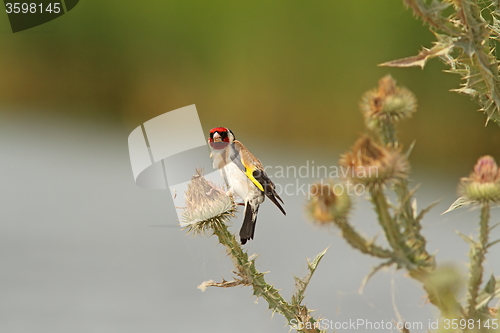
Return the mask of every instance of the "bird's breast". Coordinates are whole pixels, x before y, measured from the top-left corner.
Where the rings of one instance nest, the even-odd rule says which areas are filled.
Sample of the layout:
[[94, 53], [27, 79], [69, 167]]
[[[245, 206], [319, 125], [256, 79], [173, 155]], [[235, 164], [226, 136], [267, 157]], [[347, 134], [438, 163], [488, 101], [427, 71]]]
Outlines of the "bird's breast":
[[219, 169], [219, 170], [223, 168], [225, 164], [225, 160], [224, 156], [221, 152], [213, 150], [212, 149], [211, 155], [210, 155], [213, 161], [213, 166], [215, 169]]
[[231, 162], [224, 166], [224, 169], [230, 189], [235, 194], [243, 200], [251, 197], [260, 196], [261, 192], [243, 172], [239, 168], [235, 163]]

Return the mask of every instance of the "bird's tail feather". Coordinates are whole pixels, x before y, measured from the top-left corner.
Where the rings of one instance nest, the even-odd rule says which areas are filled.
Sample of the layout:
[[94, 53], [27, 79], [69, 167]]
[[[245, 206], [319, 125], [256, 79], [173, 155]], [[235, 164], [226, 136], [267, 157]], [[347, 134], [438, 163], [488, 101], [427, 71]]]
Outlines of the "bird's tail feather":
[[269, 199], [279, 208], [284, 215], [286, 215], [286, 213], [284, 209], [281, 205], [276, 198], [277, 198], [283, 203], [282, 199], [276, 194], [276, 196], [272, 193], [268, 194], [266, 194]]
[[254, 237], [255, 227], [257, 218], [258, 206], [255, 209], [248, 201], [245, 207], [244, 218], [242, 226], [240, 230], [240, 236], [241, 244], [246, 244], [246, 242]]
[[264, 189], [264, 193], [280, 210], [285, 216], [287, 214], [286, 213], [284, 209], [279, 202], [284, 203], [280, 196], [278, 194], [275, 189], [275, 185], [274, 184], [264, 171], [263, 171], [257, 170], [259, 171], [254, 171], [254, 176], [257, 181], [261, 184], [263, 184]]

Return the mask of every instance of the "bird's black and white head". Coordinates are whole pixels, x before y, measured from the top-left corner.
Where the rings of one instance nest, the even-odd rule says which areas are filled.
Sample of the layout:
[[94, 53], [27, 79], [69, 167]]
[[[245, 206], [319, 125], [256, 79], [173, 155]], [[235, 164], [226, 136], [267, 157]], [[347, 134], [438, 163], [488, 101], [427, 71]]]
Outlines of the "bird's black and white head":
[[230, 144], [234, 142], [235, 138], [234, 134], [230, 129], [222, 127], [217, 127], [210, 130], [209, 139], [208, 137], [208, 142], [211, 148], [215, 150], [223, 150]]

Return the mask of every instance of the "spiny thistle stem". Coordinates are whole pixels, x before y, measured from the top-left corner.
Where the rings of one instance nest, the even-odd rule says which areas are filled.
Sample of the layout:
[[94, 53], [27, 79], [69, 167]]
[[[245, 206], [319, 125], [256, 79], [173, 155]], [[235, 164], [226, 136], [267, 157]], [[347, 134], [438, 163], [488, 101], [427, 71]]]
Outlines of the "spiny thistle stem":
[[392, 119], [382, 119], [384, 120], [380, 120], [380, 123], [378, 127], [379, 132], [378, 133], [382, 143], [385, 145], [395, 145], [397, 142], [396, 132]]
[[358, 250], [363, 253], [367, 254], [383, 259], [389, 259], [394, 257], [392, 252], [368, 241], [355, 230], [353, 226], [349, 223], [345, 217], [333, 219], [334, 223], [341, 229], [344, 239], [354, 248]]
[[480, 242], [486, 253], [486, 248], [488, 243], [489, 235], [489, 224], [490, 212], [490, 208], [488, 203], [484, 203], [482, 206], [480, 221]]
[[[307, 208], [314, 222], [320, 225], [329, 225], [333, 223], [341, 230], [343, 238], [354, 248], [365, 254], [384, 259], [397, 259], [394, 253], [375, 244], [364, 237], [349, 223], [348, 214], [351, 208], [351, 198], [346, 192], [343, 184], [334, 184], [332, 179], [325, 184], [321, 183], [312, 184], [310, 196], [311, 195]], [[332, 189], [337, 188], [337, 192]]]
[[426, 251], [426, 239], [421, 233], [422, 226], [421, 225], [419, 219], [414, 216], [413, 208], [411, 204], [411, 194], [408, 188], [408, 179], [402, 179], [394, 183], [394, 190], [399, 200], [400, 206], [398, 220], [400, 220], [400, 224], [404, 227], [404, 235], [405, 233], [407, 243], [411, 241], [411, 244], [407, 244], [411, 250], [413, 259], [411, 261], [417, 264], [424, 264], [435, 268], [435, 262], [430, 254]]
[[291, 310], [286, 302], [275, 288], [267, 284], [262, 274], [256, 270], [253, 260], [249, 260], [247, 252], [243, 251], [233, 234], [231, 234], [225, 225], [221, 225], [214, 229], [214, 234], [217, 236], [220, 243], [225, 246], [227, 252], [233, 261], [240, 277], [242, 277], [245, 284], [252, 285], [255, 293], [264, 298], [269, 304], [272, 309], [283, 314], [288, 321], [296, 318], [295, 314]]
[[394, 184], [394, 190], [398, 198], [400, 205], [400, 213], [401, 219], [407, 232], [416, 238], [417, 232], [421, 229], [420, 225], [414, 225], [413, 210], [411, 206], [410, 198], [410, 194], [408, 188], [408, 182], [406, 179], [402, 179]]
[[477, 297], [479, 293], [479, 289], [482, 282], [484, 268], [483, 267], [487, 250], [489, 231], [490, 208], [488, 203], [482, 203], [480, 222], [479, 241], [472, 245], [471, 246], [470, 278], [468, 284], [468, 318], [474, 318], [476, 314]]
[[[236, 272], [241, 279], [241, 284], [253, 286], [254, 295], [262, 297], [268, 304], [270, 309], [274, 312], [279, 312], [285, 317], [290, 325], [294, 324], [294, 321], [302, 323], [310, 322], [312, 327], [314, 327], [315, 319], [309, 316], [309, 311], [305, 306], [295, 307], [290, 304], [282, 297], [277, 289], [270, 285], [265, 281], [264, 274], [258, 271], [255, 267], [255, 261], [249, 258], [247, 252], [243, 250], [233, 234], [231, 234], [225, 224], [220, 224], [213, 228], [213, 233], [217, 236], [220, 243], [225, 246], [227, 252], [231, 258], [235, 266]], [[307, 333], [312, 332], [320, 333], [324, 331], [317, 328], [300, 330]]]
[[397, 231], [396, 225], [391, 215], [390, 216], [387, 200], [384, 194], [379, 186], [373, 186], [370, 190], [372, 201], [375, 207], [379, 222], [384, 231], [385, 234], [390, 245], [398, 256], [398, 257], [402, 257], [403, 253], [400, 242], [401, 235], [398, 229]]
[[242, 249], [241, 245], [227, 227], [226, 223], [236, 210], [236, 206], [232, 198], [212, 183], [204, 178], [201, 170], [197, 170], [188, 186], [186, 193], [186, 207], [183, 212], [182, 217], [185, 227], [190, 233], [197, 234], [212, 232], [225, 247], [228, 254], [231, 258], [235, 267], [234, 273], [239, 277], [232, 281], [223, 281], [219, 283], [212, 281], [207, 281], [200, 285], [198, 289], [205, 290], [207, 286], [230, 287], [241, 285], [253, 287], [253, 291], [255, 296], [264, 298], [272, 311], [281, 313], [287, 320], [291, 328], [297, 327], [298, 332], [315, 333], [322, 333], [316, 320], [310, 316], [310, 310], [300, 304], [309, 281], [319, 262], [326, 251], [317, 256], [313, 263], [308, 265], [310, 273], [306, 280], [297, 280], [301, 282], [297, 292], [300, 300], [290, 303], [284, 300], [277, 289], [267, 283], [264, 278], [264, 273], [259, 272], [255, 267], [255, 259], [249, 258], [247, 252]]

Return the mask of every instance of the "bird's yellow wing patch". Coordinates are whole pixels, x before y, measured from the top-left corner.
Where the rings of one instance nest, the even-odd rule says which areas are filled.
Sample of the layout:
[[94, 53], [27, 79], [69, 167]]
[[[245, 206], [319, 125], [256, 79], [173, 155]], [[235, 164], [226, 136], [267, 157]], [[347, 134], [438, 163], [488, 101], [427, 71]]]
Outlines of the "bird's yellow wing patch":
[[249, 179], [263, 192], [265, 191], [263, 185], [253, 176], [254, 170], [263, 170], [263, 167], [260, 161], [248, 151], [244, 145], [240, 141], [234, 140], [235, 147], [238, 152], [238, 158], [244, 168], [244, 172]]
[[250, 169], [245, 166], [246, 170], [245, 173], [250, 180], [263, 192], [264, 192], [264, 189], [262, 185], [257, 181], [253, 175], [253, 170]]

